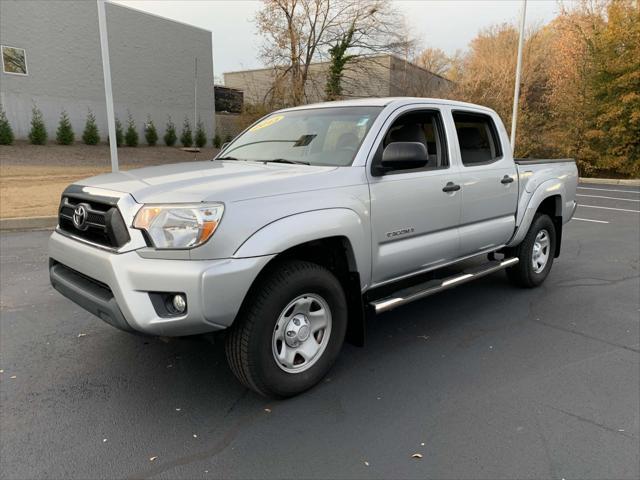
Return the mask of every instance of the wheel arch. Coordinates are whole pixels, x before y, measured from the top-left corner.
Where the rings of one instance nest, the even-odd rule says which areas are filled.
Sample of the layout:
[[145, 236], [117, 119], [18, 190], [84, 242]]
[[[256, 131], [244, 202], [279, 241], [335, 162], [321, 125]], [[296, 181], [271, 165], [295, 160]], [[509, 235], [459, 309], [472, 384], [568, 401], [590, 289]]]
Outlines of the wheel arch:
[[237, 249], [233, 257], [248, 257], [266, 255], [274, 255], [255, 278], [245, 298], [251, 298], [252, 290], [259, 280], [275, 268], [284, 260], [291, 259], [306, 260], [323, 266], [331, 271], [342, 284], [348, 305], [347, 341], [358, 346], [363, 345], [365, 334], [365, 316], [362, 292], [370, 278], [370, 235], [367, 235], [364, 225], [356, 213], [348, 209], [330, 209], [303, 213], [284, 218], [270, 224], [255, 233]]
[[542, 184], [530, 195], [524, 194], [520, 201], [518, 208], [518, 217], [517, 228], [511, 240], [508, 242], [507, 247], [512, 247], [518, 245], [525, 237], [537, 213], [543, 213], [548, 215], [554, 224], [556, 232], [556, 241], [554, 257], [558, 257], [560, 253], [563, 225], [563, 210], [565, 194], [564, 184], [559, 179], [552, 179]]

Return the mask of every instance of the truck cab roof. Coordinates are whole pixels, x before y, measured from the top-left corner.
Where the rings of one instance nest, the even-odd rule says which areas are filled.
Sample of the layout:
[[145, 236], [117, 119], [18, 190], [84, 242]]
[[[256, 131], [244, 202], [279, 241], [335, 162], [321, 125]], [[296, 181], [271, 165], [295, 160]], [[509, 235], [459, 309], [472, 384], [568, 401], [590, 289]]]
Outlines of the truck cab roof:
[[343, 100], [308, 104], [279, 110], [280, 112], [333, 107], [380, 106], [378, 107], [394, 106], [399, 107], [414, 104], [436, 104], [484, 110], [490, 112], [494, 111], [487, 107], [471, 103], [447, 99], [422, 97], [377, 97], [373, 98], [366, 98]]

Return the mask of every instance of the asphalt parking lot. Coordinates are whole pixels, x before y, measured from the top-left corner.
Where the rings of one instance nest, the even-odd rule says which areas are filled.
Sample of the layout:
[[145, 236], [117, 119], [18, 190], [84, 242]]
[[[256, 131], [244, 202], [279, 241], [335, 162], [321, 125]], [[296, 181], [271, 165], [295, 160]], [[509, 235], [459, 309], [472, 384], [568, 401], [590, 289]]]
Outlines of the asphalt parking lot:
[[46, 243], [47, 231], [1, 234], [0, 403], [0, 478], [472, 478], [637, 479], [640, 475], [640, 331], [640, 188], [615, 185], [580, 185], [576, 218], [565, 229], [562, 253], [545, 284], [534, 291], [512, 288], [502, 272], [385, 314], [369, 321], [367, 345], [362, 349], [348, 345], [324, 382], [304, 395], [283, 402], [262, 398], [240, 387], [226, 365], [222, 343], [193, 338], [171, 340], [133, 336], [113, 329], [54, 292], [48, 282]]

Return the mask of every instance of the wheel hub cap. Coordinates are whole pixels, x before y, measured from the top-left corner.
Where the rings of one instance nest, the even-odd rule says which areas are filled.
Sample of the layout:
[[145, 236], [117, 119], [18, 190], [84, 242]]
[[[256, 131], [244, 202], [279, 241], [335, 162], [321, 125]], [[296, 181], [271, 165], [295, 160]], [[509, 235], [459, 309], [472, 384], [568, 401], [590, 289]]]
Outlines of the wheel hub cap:
[[296, 347], [309, 338], [310, 332], [310, 321], [302, 314], [297, 314], [287, 323], [285, 339], [288, 346], [292, 347]]
[[326, 349], [331, 334], [332, 318], [330, 307], [326, 300], [316, 293], [308, 293], [299, 296], [294, 299], [284, 308], [275, 325], [272, 338], [272, 350], [274, 359], [279, 368], [288, 373], [298, 373], [307, 370], [320, 358]]
[[535, 273], [539, 273], [543, 271], [546, 266], [549, 259], [550, 251], [550, 236], [546, 229], [542, 229], [537, 233], [532, 250], [532, 266]]

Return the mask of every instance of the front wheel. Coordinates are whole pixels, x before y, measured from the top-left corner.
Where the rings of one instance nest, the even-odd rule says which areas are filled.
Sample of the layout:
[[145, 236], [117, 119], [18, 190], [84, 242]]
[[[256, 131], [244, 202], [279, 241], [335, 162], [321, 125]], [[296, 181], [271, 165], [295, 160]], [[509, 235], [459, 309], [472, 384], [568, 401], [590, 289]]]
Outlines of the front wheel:
[[507, 274], [510, 281], [519, 286], [529, 288], [536, 287], [543, 283], [550, 271], [553, 263], [556, 246], [556, 232], [554, 223], [548, 215], [542, 214], [536, 214], [526, 236], [520, 244], [506, 253], [519, 258], [519, 263], [513, 267], [507, 269]]
[[344, 341], [347, 321], [347, 304], [341, 284], [331, 272], [323, 267], [309, 262], [292, 260], [278, 265], [260, 279], [250, 293], [245, 305], [231, 329], [227, 338], [226, 348], [227, 358], [232, 371], [244, 385], [265, 396], [288, 397], [301, 393], [321, 380], [335, 361]]

